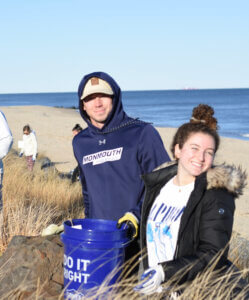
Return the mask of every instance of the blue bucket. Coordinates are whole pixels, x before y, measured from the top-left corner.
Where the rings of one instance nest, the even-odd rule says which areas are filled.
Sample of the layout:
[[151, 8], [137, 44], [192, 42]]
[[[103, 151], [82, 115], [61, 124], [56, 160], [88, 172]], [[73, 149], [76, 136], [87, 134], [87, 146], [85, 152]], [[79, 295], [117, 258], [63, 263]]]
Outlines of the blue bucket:
[[127, 230], [123, 228], [117, 229], [117, 222], [115, 221], [96, 219], [74, 219], [73, 221], [64, 221], [64, 233], [61, 234], [61, 239], [64, 245], [64, 285], [65, 289], [64, 296], [68, 299], [75, 299], [75, 295], [83, 296], [87, 294], [90, 289], [98, 287], [106, 280], [105, 285], [109, 286], [115, 283], [119, 279], [121, 271], [121, 266], [124, 262], [125, 254], [125, 248], [129, 243], [127, 236]]

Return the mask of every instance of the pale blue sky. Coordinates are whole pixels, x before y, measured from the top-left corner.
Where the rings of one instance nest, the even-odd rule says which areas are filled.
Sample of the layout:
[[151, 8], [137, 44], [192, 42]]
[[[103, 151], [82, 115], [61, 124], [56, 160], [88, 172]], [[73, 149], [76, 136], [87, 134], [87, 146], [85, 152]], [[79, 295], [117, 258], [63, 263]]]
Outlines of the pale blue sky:
[[123, 90], [180, 89], [187, 87], [202, 88], [249, 88], [249, 0], [99, 0], [0, 0], [0, 93], [51, 92], [76, 91], [83, 75], [95, 71], [105, 71], [115, 78]]

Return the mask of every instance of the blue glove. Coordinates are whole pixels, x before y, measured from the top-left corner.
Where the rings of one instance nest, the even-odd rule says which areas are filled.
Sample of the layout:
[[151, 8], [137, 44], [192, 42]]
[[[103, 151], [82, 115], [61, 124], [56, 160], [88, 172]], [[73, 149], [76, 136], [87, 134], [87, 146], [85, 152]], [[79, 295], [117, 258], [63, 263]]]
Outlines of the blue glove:
[[140, 283], [136, 286], [135, 286], [134, 290], [138, 292], [143, 294], [148, 295], [158, 292], [162, 292], [162, 288], [160, 286], [163, 281], [164, 281], [165, 277], [165, 275], [162, 267], [160, 264], [152, 268], [147, 269], [142, 275], [140, 281], [141, 279], [142, 283]]
[[23, 155], [23, 153], [19, 153], [19, 157], [22, 157]]

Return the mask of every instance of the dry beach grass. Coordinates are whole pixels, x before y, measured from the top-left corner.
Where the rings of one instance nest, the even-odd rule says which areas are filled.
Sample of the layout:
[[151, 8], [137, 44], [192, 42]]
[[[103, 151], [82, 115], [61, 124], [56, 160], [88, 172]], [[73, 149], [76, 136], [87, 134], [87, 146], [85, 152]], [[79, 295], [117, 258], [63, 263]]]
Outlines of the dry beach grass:
[[[4, 251], [9, 242], [14, 235], [21, 235], [34, 236], [39, 235], [44, 227], [53, 222], [60, 224], [63, 220], [84, 217], [82, 204], [81, 187], [79, 183], [73, 184], [67, 179], [61, 179], [55, 169], [41, 170], [41, 166], [38, 160], [34, 169], [33, 174], [26, 170], [26, 165], [24, 159], [20, 158], [12, 151], [4, 160], [6, 168], [4, 183], [4, 222], [0, 228], [1, 235], [0, 250]], [[231, 273], [221, 277], [217, 276], [216, 272], [212, 272], [215, 261], [208, 271], [195, 279], [178, 299], [230, 299], [231, 294], [234, 287], [237, 283], [238, 278], [231, 280], [233, 274]], [[102, 286], [96, 290], [93, 297], [90, 292], [86, 299], [94, 299], [98, 296], [102, 299], [144, 299], [137, 293], [133, 289], [136, 284], [136, 278], [130, 279], [124, 279], [119, 283], [114, 285], [111, 293], [106, 294], [109, 288], [108, 282], [104, 282]], [[167, 288], [164, 295], [174, 292], [186, 286], [175, 287], [174, 281], [178, 280], [179, 274], [175, 274], [175, 278], [165, 284]], [[19, 299], [21, 291], [26, 289], [28, 286], [19, 286], [16, 290], [5, 295], [2, 299]], [[38, 282], [36, 292], [33, 299], [43, 299], [42, 283]], [[233, 299], [245, 299], [246, 290], [244, 290]], [[238, 276], [246, 276], [249, 268], [245, 267]], [[162, 295], [150, 296], [150, 299], [160, 299]], [[4, 268], [0, 268], [0, 280], [4, 273]], [[123, 266], [126, 272], [130, 272], [130, 266]], [[130, 264], [133, 266], [139, 262], [137, 258]], [[57, 299], [63, 299], [63, 294], [60, 294]]]
[[39, 161], [35, 165], [33, 174], [27, 170], [26, 163], [24, 158], [19, 158], [12, 150], [4, 160], [5, 170], [3, 188], [3, 198], [4, 204], [1, 228], [0, 231], [1, 235], [0, 244], [0, 252], [4, 250], [13, 236], [18, 235], [35, 236], [40, 234], [43, 229], [52, 223], [56, 223], [60, 224], [63, 220], [83, 217], [82, 191], [79, 182], [72, 185], [70, 179], [61, 179], [52, 167], [46, 171], [42, 170]]

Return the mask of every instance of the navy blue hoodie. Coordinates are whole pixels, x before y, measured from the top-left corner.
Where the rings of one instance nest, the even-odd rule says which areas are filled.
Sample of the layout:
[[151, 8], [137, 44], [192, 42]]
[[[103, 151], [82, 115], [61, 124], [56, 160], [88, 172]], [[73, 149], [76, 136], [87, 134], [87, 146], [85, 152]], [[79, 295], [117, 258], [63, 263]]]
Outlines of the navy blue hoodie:
[[[82, 184], [85, 209], [85, 216], [91, 218], [117, 220], [127, 212], [134, 213], [139, 220], [142, 201], [144, 196], [144, 185], [141, 179], [140, 175], [150, 172], [156, 167], [162, 163], [170, 160], [161, 140], [160, 136], [153, 126], [142, 121], [128, 117], [123, 109], [121, 98], [121, 91], [119, 86], [108, 74], [101, 72], [95, 72], [85, 76], [80, 83], [78, 91], [79, 103], [79, 107], [82, 118], [87, 122], [88, 127], [75, 136], [73, 140], [73, 146], [74, 154], [79, 166], [81, 182]], [[107, 119], [102, 129], [93, 126], [83, 108], [81, 97], [85, 84], [92, 77], [97, 77], [107, 81], [110, 85], [114, 93], [112, 110]]]

